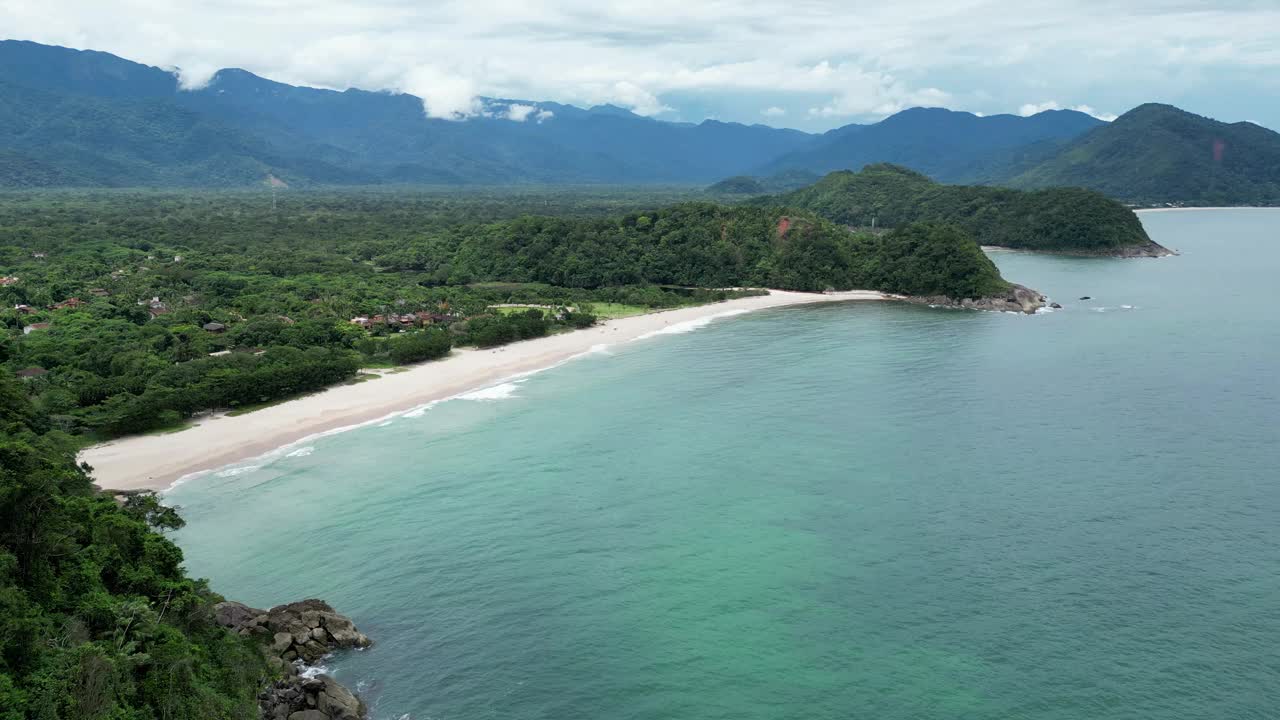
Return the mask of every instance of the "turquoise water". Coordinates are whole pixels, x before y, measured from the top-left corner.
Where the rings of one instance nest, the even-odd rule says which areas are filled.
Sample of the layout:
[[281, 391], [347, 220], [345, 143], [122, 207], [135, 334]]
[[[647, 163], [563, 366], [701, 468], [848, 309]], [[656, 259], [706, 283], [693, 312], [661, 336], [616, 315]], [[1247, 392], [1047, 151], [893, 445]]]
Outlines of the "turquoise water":
[[1143, 219], [1155, 239], [1185, 254], [1161, 260], [1093, 260], [1014, 254], [995, 256], [1005, 274], [1063, 302], [1063, 311], [1032, 317], [873, 303], [786, 309], [727, 318], [703, 328], [612, 348], [471, 399], [446, 402], [412, 417], [321, 439], [268, 462], [192, 481], [171, 493], [190, 523], [178, 536], [192, 569], [228, 596], [261, 606], [318, 595], [350, 615], [378, 645], [333, 660], [334, 675], [361, 688], [378, 719], [612, 719], [1273, 718], [1280, 710], [1280, 321], [1280, 211], [1149, 214]]

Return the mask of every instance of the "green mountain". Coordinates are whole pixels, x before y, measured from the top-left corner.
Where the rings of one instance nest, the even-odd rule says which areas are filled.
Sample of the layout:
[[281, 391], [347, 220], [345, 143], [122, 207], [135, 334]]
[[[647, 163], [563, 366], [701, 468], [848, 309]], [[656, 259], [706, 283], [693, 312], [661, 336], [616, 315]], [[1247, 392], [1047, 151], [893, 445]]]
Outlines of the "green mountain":
[[367, 176], [314, 159], [315, 152], [282, 153], [258, 137], [167, 101], [149, 98], [117, 98], [55, 93], [0, 81], [0, 92], [7, 100], [0, 108], [0, 136], [7, 147], [0, 148], [0, 187], [100, 186], [186, 186], [233, 187], [262, 182], [269, 173], [290, 181], [353, 183], [371, 179]]
[[953, 223], [966, 229], [980, 244], [1035, 250], [1105, 255], [1163, 255], [1169, 252], [1150, 240], [1134, 212], [1096, 191], [1074, 188], [1023, 191], [992, 187], [939, 184], [919, 173], [895, 165], [881, 164], [869, 166], [857, 173], [846, 171], [831, 173], [815, 185], [776, 197], [757, 199], [753, 203], [803, 208], [842, 225], [866, 227], [894, 227], [921, 221]]
[[1053, 148], [1105, 123], [1086, 114], [1074, 111], [1046, 111], [1030, 117], [1007, 115], [982, 116], [938, 108], [913, 108], [896, 114], [872, 125], [852, 125], [832, 130], [808, 145], [764, 165], [766, 174], [789, 169], [800, 169], [822, 174], [843, 169], [859, 170], [868, 164], [891, 163], [908, 167], [944, 182], [968, 182], [1004, 171], [1015, 149], [1034, 145]]
[[0, 42], [0, 186], [240, 186], [261, 182], [269, 173], [295, 185], [402, 184], [617, 183], [703, 183], [742, 172], [811, 141], [812, 136], [799, 131], [712, 121], [695, 124], [660, 122], [610, 105], [585, 109], [552, 103], [481, 97], [476, 115], [462, 122], [426, 117], [421, 100], [410, 95], [354, 90], [339, 92], [277, 83], [238, 69], [220, 70], [203, 89], [183, 90], [173, 73], [99, 52], [74, 50], [20, 41]]
[[1102, 126], [1070, 142], [1049, 157], [1026, 168], [1012, 168], [1001, 183], [1020, 188], [1075, 186], [1090, 188], [1119, 199], [1139, 203], [1181, 203], [1193, 205], [1247, 205], [1280, 204], [1280, 134], [1246, 121], [1230, 124], [1195, 115], [1167, 105], [1147, 104], [1128, 112], [1109, 125]]

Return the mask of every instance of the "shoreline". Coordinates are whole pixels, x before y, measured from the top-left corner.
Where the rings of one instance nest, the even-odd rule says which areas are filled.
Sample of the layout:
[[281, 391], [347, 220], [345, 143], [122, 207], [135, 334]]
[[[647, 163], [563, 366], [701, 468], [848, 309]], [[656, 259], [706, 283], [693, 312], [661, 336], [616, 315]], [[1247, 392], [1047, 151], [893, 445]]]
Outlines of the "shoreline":
[[1172, 212], [1212, 211], [1231, 210], [1280, 210], [1280, 206], [1215, 206], [1213, 207], [1176, 207], [1154, 208], [1137, 208], [1133, 209], [1134, 214]]
[[216, 414], [196, 420], [189, 428], [170, 434], [128, 436], [83, 449], [77, 459], [93, 467], [93, 480], [98, 487], [114, 491], [167, 490], [185, 478], [265, 455], [308, 438], [345, 431], [520, 376], [537, 372], [589, 353], [604, 345], [615, 345], [671, 332], [674, 325], [702, 325], [720, 317], [773, 308], [832, 302], [896, 300], [881, 292], [857, 290], [825, 294], [770, 290], [768, 295], [734, 299], [712, 304], [666, 310], [608, 321], [586, 329], [523, 341], [491, 349], [454, 350], [443, 359], [411, 366], [366, 382], [338, 386], [241, 415]]

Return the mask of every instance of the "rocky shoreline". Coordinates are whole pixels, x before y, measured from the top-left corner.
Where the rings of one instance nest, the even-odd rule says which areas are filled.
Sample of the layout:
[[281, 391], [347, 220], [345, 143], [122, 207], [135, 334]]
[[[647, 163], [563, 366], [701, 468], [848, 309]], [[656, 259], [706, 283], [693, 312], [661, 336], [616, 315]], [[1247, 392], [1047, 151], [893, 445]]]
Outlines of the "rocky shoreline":
[[1095, 251], [1085, 250], [1052, 250], [1013, 248], [1001, 246], [982, 246], [983, 251], [1022, 252], [1040, 254], [1059, 255], [1073, 257], [1123, 258], [1154, 258], [1178, 255], [1177, 252], [1164, 247], [1153, 241], [1148, 241], [1139, 245], [1134, 245]]
[[958, 299], [945, 296], [902, 296], [904, 301], [928, 305], [932, 307], [939, 307], [1034, 314], [1048, 303], [1048, 299], [1039, 292], [1018, 284], [1011, 284], [1010, 289], [1002, 295], [979, 298], [968, 298]]
[[310, 599], [265, 610], [255, 609], [241, 603], [226, 601], [214, 606], [215, 620], [229, 631], [258, 641], [270, 667], [280, 677], [263, 690], [258, 699], [261, 717], [267, 720], [364, 720], [367, 716], [367, 708], [358, 696], [329, 676], [312, 672], [313, 665], [334, 650], [367, 648], [372, 644], [369, 638], [357, 630], [353, 622], [322, 601]]

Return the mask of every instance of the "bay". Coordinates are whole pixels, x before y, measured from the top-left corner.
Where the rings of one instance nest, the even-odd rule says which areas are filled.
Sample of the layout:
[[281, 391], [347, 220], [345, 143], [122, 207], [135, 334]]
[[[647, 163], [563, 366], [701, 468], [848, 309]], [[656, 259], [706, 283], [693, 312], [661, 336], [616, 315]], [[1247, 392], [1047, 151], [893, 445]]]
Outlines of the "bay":
[[177, 535], [190, 569], [227, 597], [260, 606], [319, 596], [353, 618], [378, 644], [331, 660], [334, 676], [361, 689], [377, 718], [473, 719], [1076, 718], [1265, 718], [1280, 708], [1280, 485], [1280, 324], [1275, 319], [1280, 271], [1280, 211], [1231, 210], [1143, 215], [1153, 239], [1184, 254], [1159, 260], [1084, 259], [1015, 253], [993, 255], [1006, 277], [1041, 290], [1066, 307], [1034, 317], [872, 303], [793, 308], [725, 318], [692, 333], [660, 336], [613, 348], [524, 379], [192, 480], [168, 493], [189, 522]]

